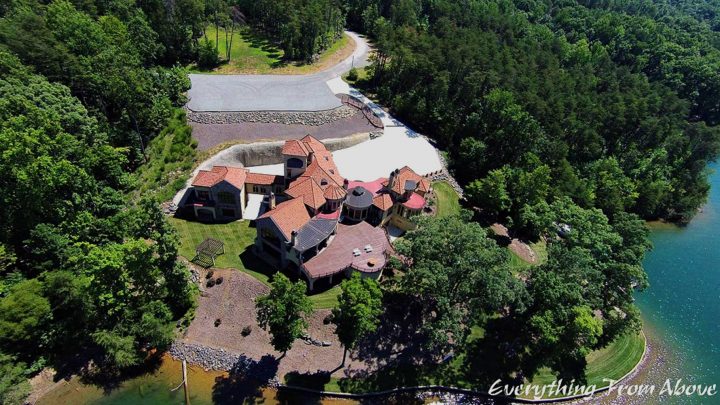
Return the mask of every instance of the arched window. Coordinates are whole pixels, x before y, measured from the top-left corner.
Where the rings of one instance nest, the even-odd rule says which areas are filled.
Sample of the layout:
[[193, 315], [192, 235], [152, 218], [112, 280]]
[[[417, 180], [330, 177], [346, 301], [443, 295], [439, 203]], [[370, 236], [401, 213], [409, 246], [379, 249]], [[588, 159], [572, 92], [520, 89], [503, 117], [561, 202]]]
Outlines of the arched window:
[[301, 168], [304, 166], [304, 162], [301, 159], [292, 157], [294, 158], [289, 158], [287, 161], [287, 167], [292, 168]]
[[321, 182], [320, 185], [323, 186], [327, 185], [328, 184], [328, 180], [324, 178], [320, 180], [322, 181]]

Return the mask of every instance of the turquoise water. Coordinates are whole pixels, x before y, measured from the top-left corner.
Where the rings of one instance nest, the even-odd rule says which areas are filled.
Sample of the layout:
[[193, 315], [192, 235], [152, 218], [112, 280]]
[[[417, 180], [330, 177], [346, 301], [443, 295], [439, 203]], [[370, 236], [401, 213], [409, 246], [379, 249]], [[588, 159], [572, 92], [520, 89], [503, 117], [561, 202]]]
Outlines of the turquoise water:
[[[711, 176], [712, 187], [709, 202], [687, 227], [680, 228], [668, 226], [654, 227], [651, 237], [655, 247], [647, 256], [644, 264], [650, 281], [650, 288], [636, 297], [644, 318], [654, 329], [663, 343], [679, 357], [681, 370], [674, 372], [680, 375], [667, 375], [671, 379], [680, 378], [692, 384], [720, 384], [720, 173], [716, 172]], [[720, 397], [703, 399], [703, 403], [720, 403]]]

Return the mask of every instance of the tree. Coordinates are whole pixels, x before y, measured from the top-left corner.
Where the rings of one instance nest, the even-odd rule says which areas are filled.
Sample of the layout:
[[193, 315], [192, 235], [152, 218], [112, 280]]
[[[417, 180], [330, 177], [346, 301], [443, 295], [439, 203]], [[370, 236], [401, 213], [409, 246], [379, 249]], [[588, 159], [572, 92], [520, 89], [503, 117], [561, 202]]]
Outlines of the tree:
[[214, 68], [218, 66], [220, 62], [217, 49], [209, 39], [205, 38], [202, 42], [198, 51], [198, 67], [205, 69], [210, 69]]
[[442, 349], [460, 344], [473, 324], [482, 325], [487, 315], [499, 312], [522, 310], [525, 294], [523, 284], [512, 275], [508, 266], [508, 251], [498, 246], [476, 222], [469, 222], [470, 213], [465, 211], [462, 215], [443, 217], [424, 217], [420, 219], [416, 230], [407, 233], [404, 239], [398, 241], [396, 247], [399, 253], [411, 259], [411, 263], [400, 283], [400, 291], [406, 295], [408, 300], [420, 306], [423, 320], [422, 331], [428, 338], [428, 346], [433, 349]]
[[379, 317], [382, 312], [382, 292], [378, 284], [374, 279], [362, 277], [357, 273], [353, 273], [352, 277], [348, 280], [344, 280], [341, 284], [342, 292], [338, 298], [338, 306], [332, 310], [332, 320], [336, 327], [336, 333], [344, 348], [342, 365], [345, 365], [347, 352], [355, 347], [360, 340], [377, 329]]
[[41, 337], [44, 333], [48, 322], [51, 318], [51, 314], [49, 302], [42, 294], [42, 284], [37, 280], [28, 280], [15, 285], [7, 296], [0, 300], [0, 346], [5, 350], [11, 350], [15, 351], [31, 349], [37, 351], [43, 343]]
[[258, 324], [264, 329], [269, 331], [272, 336], [271, 343], [276, 350], [285, 354], [291, 348], [294, 341], [303, 335], [308, 325], [306, 318], [312, 314], [312, 303], [305, 294], [306, 286], [301, 280], [293, 284], [284, 274], [279, 273], [274, 276], [269, 294], [257, 298], [256, 302], [257, 318]]

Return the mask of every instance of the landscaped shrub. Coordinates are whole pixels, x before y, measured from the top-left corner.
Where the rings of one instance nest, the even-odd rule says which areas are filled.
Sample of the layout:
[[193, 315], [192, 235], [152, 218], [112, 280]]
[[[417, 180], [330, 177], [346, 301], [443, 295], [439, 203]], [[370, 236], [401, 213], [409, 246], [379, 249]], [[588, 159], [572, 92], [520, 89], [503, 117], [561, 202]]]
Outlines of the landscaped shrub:
[[207, 287], [213, 287], [216, 283], [215, 279], [209, 279], [206, 284]]
[[207, 38], [200, 44], [198, 55], [198, 67], [205, 69], [210, 69], [218, 66], [220, 62], [217, 50], [212, 42]]
[[216, 327], [218, 327], [221, 323], [221, 318], [220, 320], [219, 318], [215, 320], [214, 325]]
[[216, 280], [216, 285], [218, 285], [222, 284], [223, 280], [223, 277], [218, 277]]
[[353, 67], [353, 69], [352, 67], [348, 73], [347, 78], [347, 79], [351, 81], [356, 81], [358, 78], [358, 73], [357, 69]]
[[244, 337], [246, 337], [251, 334], [252, 329], [251, 326], [248, 325], [242, 329], [241, 334]]
[[209, 270], [206, 274], [205, 278], [208, 279], [212, 278], [214, 274], [214, 271], [213, 270]]

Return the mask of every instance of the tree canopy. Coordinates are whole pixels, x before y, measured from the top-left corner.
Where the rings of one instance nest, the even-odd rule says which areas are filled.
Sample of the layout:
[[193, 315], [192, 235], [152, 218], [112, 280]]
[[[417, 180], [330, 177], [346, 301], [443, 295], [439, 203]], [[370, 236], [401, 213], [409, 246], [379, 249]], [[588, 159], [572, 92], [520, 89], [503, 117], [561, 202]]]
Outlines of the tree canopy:
[[338, 306], [333, 309], [332, 320], [336, 327], [336, 334], [344, 348], [343, 361], [344, 365], [347, 352], [355, 347], [360, 340], [377, 329], [379, 322], [379, 316], [383, 313], [382, 300], [382, 292], [377, 281], [373, 279], [361, 276], [354, 272], [349, 280], [344, 280], [341, 284], [342, 291], [338, 299]]
[[293, 283], [283, 274], [279, 273], [274, 276], [269, 294], [260, 297], [256, 300], [257, 320], [259, 325], [271, 333], [271, 343], [276, 350], [284, 354], [291, 348], [295, 340], [303, 335], [308, 325], [306, 319], [312, 312], [312, 303], [305, 294], [306, 286], [304, 282], [300, 281]]

